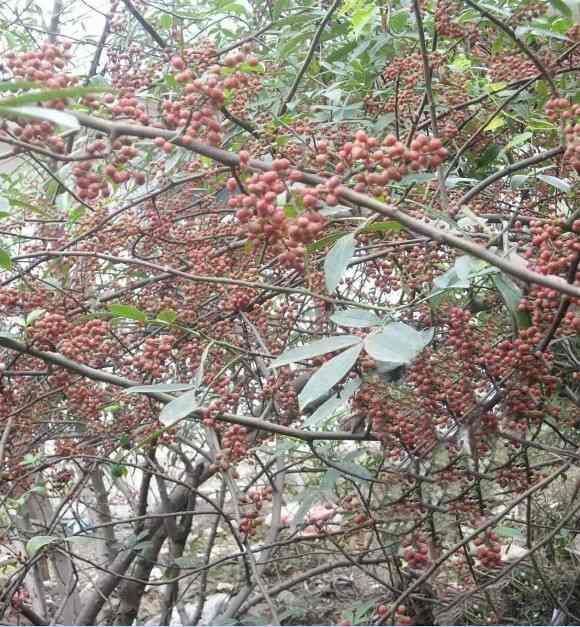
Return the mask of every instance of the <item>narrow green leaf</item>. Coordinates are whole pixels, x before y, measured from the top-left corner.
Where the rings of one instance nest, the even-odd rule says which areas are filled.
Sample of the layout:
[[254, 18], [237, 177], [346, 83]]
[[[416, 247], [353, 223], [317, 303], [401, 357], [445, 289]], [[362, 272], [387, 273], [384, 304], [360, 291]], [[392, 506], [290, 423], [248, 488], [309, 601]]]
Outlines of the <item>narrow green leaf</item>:
[[[47, 89], [39, 91], [28, 92], [24, 94], [0, 100], [0, 107], [16, 107], [48, 101], [80, 97], [95, 93], [106, 91], [112, 91], [110, 87], [106, 86], [102, 87], [74, 87], [58, 89]], [[32, 83], [31, 86], [38, 87], [37, 84]]]
[[0, 93], [5, 92], [11, 92], [38, 87], [38, 83], [31, 81], [4, 81], [0, 83]]
[[286, 351], [271, 363], [272, 368], [280, 367], [294, 362], [310, 359], [314, 357], [345, 348], [361, 342], [359, 337], [352, 335], [341, 335], [326, 338], [312, 342], [306, 345], [290, 349]]
[[26, 551], [28, 555], [32, 557], [37, 553], [44, 547], [54, 543], [59, 539], [55, 536], [38, 535], [40, 536], [35, 536], [28, 541], [26, 545]]
[[564, 0], [548, 0], [552, 7], [565, 16], [569, 18], [572, 17], [572, 11], [571, 9]]
[[140, 310], [135, 307], [130, 305], [116, 304], [112, 304], [108, 306], [109, 311], [115, 316], [119, 317], [131, 319], [142, 322], [147, 321], [147, 317], [146, 313]]
[[528, 328], [531, 324], [530, 314], [526, 311], [520, 311], [519, 305], [523, 297], [523, 292], [520, 288], [511, 278], [504, 274], [496, 274], [493, 278], [496, 289], [498, 290], [507, 308], [510, 312], [515, 326], [518, 330], [522, 330]]
[[159, 419], [163, 424], [168, 425], [185, 417], [200, 407], [197, 398], [198, 392], [195, 388], [189, 392], [187, 392], [164, 406], [160, 414]]
[[128, 388], [125, 392], [130, 394], [137, 393], [153, 393], [157, 392], [164, 393], [168, 393], [180, 391], [190, 390], [195, 386], [192, 384], [178, 384], [160, 383], [158, 384], [135, 386]]
[[329, 419], [344, 411], [350, 399], [362, 384], [362, 380], [359, 376], [348, 381], [341, 391], [339, 395], [334, 395], [323, 403], [309, 416], [304, 421], [304, 427], [317, 428], [320, 424]]
[[356, 247], [356, 241], [353, 233], [339, 239], [327, 255], [324, 262], [324, 271], [326, 287], [329, 293], [333, 293], [338, 285], [352, 258]]
[[382, 331], [369, 335], [365, 341], [365, 349], [372, 358], [382, 362], [391, 362], [399, 364], [409, 363], [427, 346], [432, 339], [434, 333], [433, 329], [418, 331], [412, 327], [402, 322], [394, 322], [384, 327]]
[[324, 364], [313, 374], [303, 389], [299, 396], [299, 405], [302, 410], [311, 403], [327, 393], [328, 391], [348, 374], [356, 362], [363, 348], [363, 344], [361, 341], [359, 344], [347, 349]]
[[178, 315], [174, 310], [165, 309], [157, 313], [156, 320], [164, 322], [168, 324], [174, 323]]
[[307, 513], [316, 502], [321, 499], [322, 495], [321, 490], [306, 490], [300, 495], [300, 499], [299, 501], [300, 505], [293, 519], [293, 527], [304, 523]]
[[14, 107], [0, 106], [0, 117], [11, 117], [13, 116], [34, 118], [48, 121], [58, 126], [75, 129], [76, 130], [80, 129], [80, 125], [77, 119], [71, 114], [58, 110], [39, 107], [28, 106]]
[[171, 28], [171, 27], [173, 23], [173, 18], [171, 15], [167, 14], [162, 14], [159, 20], [160, 25], [162, 28], [167, 29]]
[[336, 325], [346, 327], [366, 328], [380, 325], [382, 322], [374, 312], [363, 310], [353, 308], [337, 312], [332, 315], [331, 319]]
[[364, 228], [362, 232], [366, 233], [377, 232], [384, 232], [393, 231], [397, 232], [402, 230], [405, 228], [400, 222], [394, 221], [375, 222]]
[[535, 177], [560, 191], [567, 193], [571, 192], [572, 188], [571, 184], [564, 180], [555, 176], [539, 174]]
[[6, 270], [11, 270], [12, 268], [12, 261], [11, 257], [7, 251], [3, 249], [0, 249], [0, 267], [4, 268]]
[[334, 462], [334, 464], [341, 473], [348, 478], [353, 478], [364, 481], [370, 481], [373, 477], [371, 473], [363, 466], [359, 464], [352, 462]]

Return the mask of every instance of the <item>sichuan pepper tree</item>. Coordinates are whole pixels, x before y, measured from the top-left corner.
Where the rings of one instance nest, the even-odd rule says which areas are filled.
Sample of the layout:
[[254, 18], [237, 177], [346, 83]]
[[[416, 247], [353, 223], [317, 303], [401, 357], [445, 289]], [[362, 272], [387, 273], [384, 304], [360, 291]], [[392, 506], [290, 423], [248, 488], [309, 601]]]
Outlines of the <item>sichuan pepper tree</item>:
[[[189, 625], [202, 621], [205, 601], [225, 583], [228, 594], [215, 621], [408, 624], [574, 621], [577, 606], [573, 534], [580, 511], [578, 488], [580, 229], [576, 184], [580, 167], [580, 105], [576, 98], [580, 32], [573, 2], [419, 2], [175, 2], [170, 10], [152, 3], [115, 0], [102, 16], [102, 33], [78, 36], [78, 21], [89, 23], [99, 14], [57, 2], [45, 22], [33, 5], [2, 8], [0, 306], [0, 351], [2, 607], [5, 616], [35, 624], [133, 624], [156, 614], [156, 624], [168, 624], [178, 610]], [[284, 594], [340, 572], [366, 583], [345, 602], [294, 607]], [[521, 584], [537, 589], [526, 598]]]

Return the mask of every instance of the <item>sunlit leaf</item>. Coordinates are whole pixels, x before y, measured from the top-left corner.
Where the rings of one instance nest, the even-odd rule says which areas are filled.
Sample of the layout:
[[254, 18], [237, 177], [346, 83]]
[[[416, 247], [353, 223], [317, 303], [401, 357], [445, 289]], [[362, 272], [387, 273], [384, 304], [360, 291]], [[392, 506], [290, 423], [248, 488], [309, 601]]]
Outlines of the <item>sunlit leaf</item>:
[[199, 403], [197, 399], [198, 390], [194, 389], [189, 392], [183, 394], [163, 407], [158, 420], [167, 426], [187, 416], [199, 408]]
[[536, 178], [559, 190], [563, 192], [568, 193], [572, 191], [572, 185], [566, 181], [558, 177], [553, 176], [549, 175], [537, 174]]
[[329, 293], [334, 292], [352, 259], [356, 246], [356, 241], [353, 233], [339, 239], [327, 255], [324, 262], [324, 271], [326, 287]]
[[43, 548], [51, 544], [54, 544], [58, 539], [56, 536], [41, 535], [32, 537], [27, 543], [26, 546], [26, 552], [29, 556], [33, 556], [37, 553]]
[[11, 270], [12, 268], [12, 261], [11, 257], [7, 251], [3, 249], [0, 248], [0, 267], [4, 268], [6, 270]]
[[313, 374], [299, 395], [299, 404], [302, 409], [326, 394], [328, 391], [348, 374], [356, 362], [363, 348], [362, 342], [347, 349], [324, 364]]
[[419, 331], [402, 322], [394, 322], [384, 327], [380, 332], [369, 335], [365, 341], [365, 349], [371, 357], [383, 362], [393, 362], [399, 364], [409, 363], [429, 344], [433, 337], [434, 329]]
[[126, 389], [126, 392], [130, 394], [135, 393], [168, 393], [193, 389], [194, 384], [180, 384], [160, 383], [158, 384], [135, 386]]
[[45, 120], [59, 126], [76, 130], [80, 129], [80, 125], [76, 117], [68, 113], [54, 109], [50, 109], [46, 108], [29, 106], [14, 107], [0, 106], [0, 117], [11, 117], [15, 116], [22, 117], [27, 117]]
[[379, 325], [383, 322], [381, 320], [374, 312], [358, 309], [348, 309], [334, 313], [331, 317], [331, 319], [337, 326], [349, 327], [366, 328]]
[[138, 321], [147, 321], [147, 315], [146, 313], [131, 305], [116, 304], [112, 304], [108, 306], [109, 311], [115, 316], [118, 317], [126, 318]]
[[361, 342], [361, 338], [353, 335], [341, 335], [326, 338], [309, 343], [305, 345], [287, 350], [270, 364], [272, 368], [283, 366], [292, 363], [305, 360], [348, 347]]

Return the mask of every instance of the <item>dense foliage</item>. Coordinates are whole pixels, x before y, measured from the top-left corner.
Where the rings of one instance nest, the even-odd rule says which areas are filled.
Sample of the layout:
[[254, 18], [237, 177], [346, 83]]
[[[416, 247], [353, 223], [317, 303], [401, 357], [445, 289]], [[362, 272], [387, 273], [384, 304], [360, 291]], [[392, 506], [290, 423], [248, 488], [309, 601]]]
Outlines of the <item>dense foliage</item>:
[[4, 621], [37, 624], [245, 623], [304, 624], [580, 624], [580, 599], [576, 535], [580, 514], [580, 367], [580, 217], [576, 190], [580, 170], [579, 7], [573, 0], [529, 2], [518, 0], [205, 0], [115, 0], [106, 9], [56, 0], [48, 16], [34, 2], [15, 0], [1, 6], [0, 159], [0, 598]]

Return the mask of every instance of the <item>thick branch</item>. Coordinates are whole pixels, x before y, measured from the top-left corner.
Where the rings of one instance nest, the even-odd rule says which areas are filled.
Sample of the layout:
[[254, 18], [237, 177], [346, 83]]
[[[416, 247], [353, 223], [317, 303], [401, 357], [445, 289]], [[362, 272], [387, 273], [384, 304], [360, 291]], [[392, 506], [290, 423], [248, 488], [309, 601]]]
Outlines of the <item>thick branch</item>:
[[[468, 254], [485, 261], [511, 275], [525, 282], [541, 285], [576, 298], [580, 297], [580, 288], [571, 285], [561, 278], [546, 276], [518, 266], [482, 247], [464, 238], [407, 215], [398, 209], [364, 195], [343, 187], [338, 189], [342, 198], [398, 221], [411, 230], [426, 236], [436, 241], [443, 242]], [[187, 146], [171, 131], [141, 126], [117, 123], [99, 119], [83, 113], [72, 112], [82, 125], [102, 132], [148, 138], [163, 137], [196, 153], [228, 166], [239, 166], [239, 157], [235, 154], [198, 142], [193, 142]], [[483, 181], [465, 195], [459, 202], [463, 204], [493, 182], [514, 172], [563, 153], [564, 147], [560, 146], [551, 150], [513, 164]], [[324, 183], [324, 178], [311, 174], [303, 173], [303, 182], [314, 185]], [[271, 170], [271, 165], [259, 160], [251, 160], [249, 164], [251, 168], [261, 171]]]
[[[37, 350], [15, 339], [0, 335], [0, 345], [23, 354], [27, 354], [90, 379], [128, 389], [141, 383], [81, 364], [65, 357], [58, 353]], [[219, 419], [230, 423], [243, 425], [251, 429], [256, 429], [309, 441], [320, 440], [350, 440], [354, 441], [369, 440], [377, 439], [370, 434], [362, 433], [338, 432], [311, 432], [287, 427], [261, 419], [225, 413], [220, 415]], [[156, 392], [147, 392], [147, 396], [163, 403], [171, 402], [175, 397], [168, 394]]]

